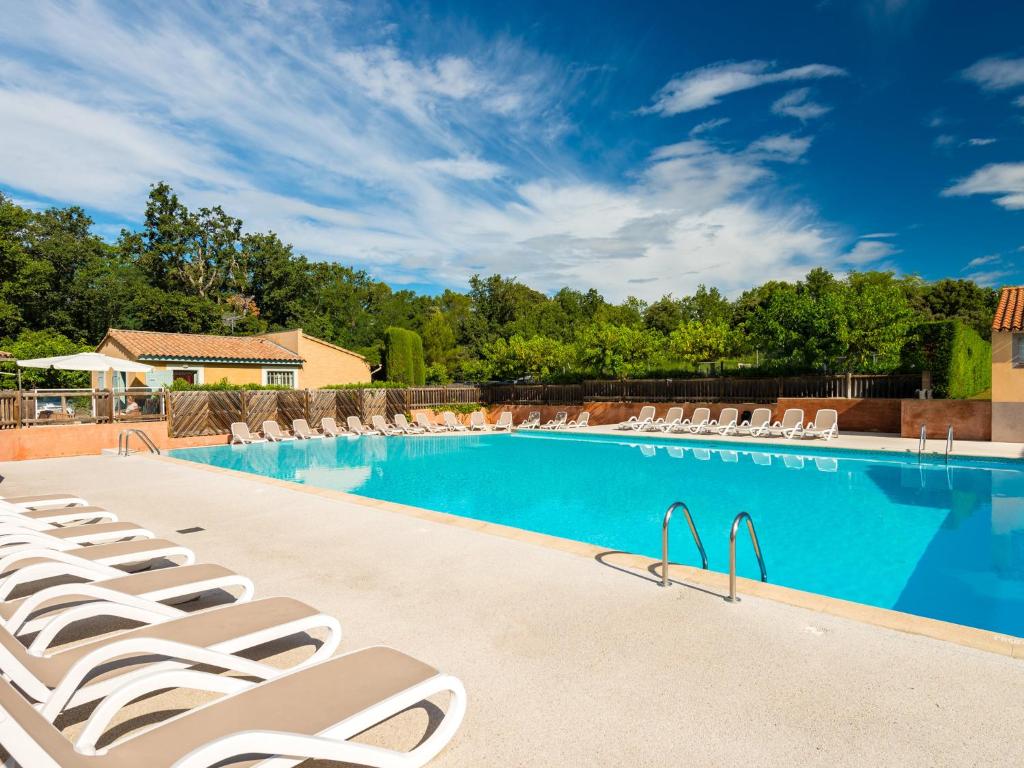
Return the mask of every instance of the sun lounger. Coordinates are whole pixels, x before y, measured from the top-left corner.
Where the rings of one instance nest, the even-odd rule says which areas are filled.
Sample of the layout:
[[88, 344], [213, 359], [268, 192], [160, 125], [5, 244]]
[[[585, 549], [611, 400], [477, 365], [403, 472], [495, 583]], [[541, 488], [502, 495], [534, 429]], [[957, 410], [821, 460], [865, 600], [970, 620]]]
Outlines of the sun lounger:
[[443, 417], [445, 425], [449, 431], [458, 432], [463, 432], [468, 431], [468, 428], [460, 423], [453, 412], [449, 411], [443, 411]]
[[[9, 584], [3, 583], [5, 598], [0, 604], [0, 627], [14, 635], [39, 631], [60, 611], [73, 608], [84, 619], [89, 610], [81, 606], [91, 606], [97, 616], [106, 616], [106, 603], [137, 605], [139, 600], [175, 604], [218, 590], [232, 596], [236, 602], [248, 602], [253, 597], [254, 587], [249, 579], [217, 565], [192, 565], [127, 574], [112, 568], [102, 575], [83, 560], [82, 569], [66, 568], [64, 576], [85, 579], [87, 581], [47, 586], [26, 596], [15, 599], [7, 599]], [[28, 578], [27, 584], [34, 581], [34, 574], [44, 572], [36, 566], [28, 566], [19, 575]]]
[[299, 439], [321, 439], [325, 436], [320, 432], [310, 427], [306, 419], [294, 419], [292, 423], [292, 433]]
[[802, 409], [787, 409], [784, 413], [782, 420], [774, 423], [769, 430], [768, 433], [774, 436], [782, 436], [789, 439], [802, 435], [803, 426], [803, 413]]
[[231, 444], [243, 444], [263, 443], [268, 440], [256, 436], [251, 433], [246, 422], [233, 422], [231, 425]]
[[[111, 694], [94, 710], [74, 745], [53, 724], [51, 710], [37, 711], [8, 681], [0, 681], [0, 707], [6, 715], [0, 722], [0, 741], [17, 763], [34, 768], [122, 768], [129, 766], [200, 768], [217, 765], [254, 765], [290, 766], [311, 759], [357, 765], [417, 767], [425, 765], [447, 745], [457, 731], [466, 711], [465, 691], [459, 680], [386, 646], [360, 650], [255, 683], [196, 670], [163, 670], [149, 673]], [[180, 687], [226, 694], [221, 699], [193, 709], [96, 752], [96, 743], [128, 702], [162, 689]], [[348, 741], [352, 737], [430, 697], [448, 693], [446, 713], [430, 734], [407, 753]]]
[[37, 509], [30, 509], [23, 511], [15, 511], [0, 509], [0, 520], [24, 520], [63, 526], [79, 523], [98, 522], [104, 521], [117, 522], [118, 518], [115, 514], [101, 507], [91, 506], [72, 506]]
[[296, 438], [286, 433], [275, 420], [267, 420], [262, 423], [262, 433], [268, 440], [273, 442], [290, 441], [296, 440]]
[[683, 431], [695, 434], [699, 434], [707, 430], [711, 422], [710, 415], [710, 409], [706, 407], [697, 407], [691, 417], [680, 422], [675, 431]]
[[816, 414], [813, 422], [809, 424], [803, 429], [802, 436], [809, 436], [823, 439], [827, 441], [838, 435], [838, 415], [836, 409], [819, 409]]
[[358, 416], [348, 416], [346, 421], [349, 431], [357, 435], [379, 435], [381, 433], [373, 429], [364, 426]]
[[481, 411], [475, 411], [470, 414], [470, 431], [491, 431], [491, 425], [487, 422], [485, 414]]
[[381, 434], [388, 436], [394, 436], [402, 434], [402, 430], [399, 429], [390, 425], [382, 415], [376, 414], [371, 417], [371, 423], [374, 430]]
[[587, 411], [583, 411], [574, 419], [567, 421], [561, 428], [574, 428], [578, 429], [587, 427], [589, 424], [590, 413]]
[[449, 431], [447, 427], [445, 426], [432, 423], [426, 413], [421, 411], [416, 414], [415, 418], [417, 425], [431, 433], [439, 433]]
[[738, 409], [732, 407], [722, 408], [716, 424], [713, 429], [708, 430], [721, 435], [727, 435], [736, 433], [738, 427], [737, 423], [738, 417]]
[[332, 417], [325, 417], [321, 419], [321, 430], [324, 436], [332, 438], [342, 436], [347, 433], [337, 425], [336, 420]]
[[35, 544], [49, 548], [60, 549], [97, 544], [128, 539], [152, 539], [156, 536], [149, 530], [131, 522], [105, 522], [64, 527], [65, 528], [51, 527], [47, 529], [34, 528], [24, 523], [4, 521], [0, 523], [0, 556], [4, 555], [8, 547], [24, 544]]
[[669, 409], [664, 417], [656, 419], [648, 425], [647, 429], [654, 431], [658, 431], [667, 432], [671, 431], [681, 423], [683, 415], [683, 408], [678, 406], [669, 407]]
[[615, 427], [618, 429], [637, 430], [646, 429], [654, 420], [656, 410], [654, 406], [643, 406], [638, 415], [629, 417], [625, 422], [620, 423]]
[[[203, 664], [262, 677], [280, 674], [281, 670], [234, 654], [301, 633], [324, 632], [320, 645], [302, 664], [314, 663], [330, 656], [340, 643], [341, 628], [337, 621], [296, 600], [285, 598], [267, 598], [189, 613], [151, 601], [138, 601], [138, 606], [105, 604], [109, 614], [127, 616], [145, 624], [107, 637], [92, 639], [74, 646], [51, 649], [54, 626], [65, 627], [74, 609], [65, 610], [38, 633], [28, 648], [8, 632], [0, 630], [0, 662], [6, 678], [18, 685], [31, 700], [41, 703], [43, 714], [55, 716], [65, 709], [102, 698], [120, 686], [158, 671]], [[118, 666], [97, 679], [89, 681], [95, 671], [104, 669], [117, 658]]]
[[751, 415], [750, 419], [744, 421], [736, 427], [736, 434], [753, 436], [757, 437], [767, 435], [768, 431], [771, 427], [771, 408], [756, 408]]
[[44, 564], [52, 569], [52, 576], [62, 576], [69, 564], [79, 565], [82, 560], [96, 565], [118, 568], [129, 571], [178, 563], [188, 565], [195, 562], [195, 555], [190, 549], [164, 539], [136, 539], [132, 540], [86, 546], [59, 542], [60, 546], [32, 544], [5, 547], [0, 550], [0, 583], [6, 584], [10, 578], [20, 578], [21, 569]]
[[564, 426], [567, 422], [568, 414], [564, 411], [560, 411], [555, 413], [555, 418], [540, 426], [541, 429], [550, 430], [555, 430]]
[[420, 426], [410, 424], [405, 414], [403, 413], [396, 413], [394, 417], [394, 422], [397, 428], [407, 435], [420, 435], [425, 433], [426, 429]]
[[34, 494], [6, 497], [0, 496], [0, 509], [9, 508], [16, 511], [24, 511], [58, 507], [88, 506], [88, 502], [83, 498], [75, 495], [62, 493], [52, 494]]
[[504, 411], [499, 414], [499, 418], [492, 427], [494, 431], [511, 431], [513, 427], [513, 417], [511, 411]]
[[541, 423], [541, 416], [540, 412], [530, 412], [526, 420], [523, 421], [518, 427], [518, 429], [536, 429], [540, 427]]

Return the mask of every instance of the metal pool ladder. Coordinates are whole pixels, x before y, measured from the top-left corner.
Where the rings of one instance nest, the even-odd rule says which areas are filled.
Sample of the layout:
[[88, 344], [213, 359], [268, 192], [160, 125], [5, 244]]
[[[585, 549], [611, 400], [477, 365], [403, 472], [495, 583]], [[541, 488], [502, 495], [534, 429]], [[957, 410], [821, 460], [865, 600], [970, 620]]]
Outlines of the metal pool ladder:
[[681, 501], [676, 501], [668, 507], [663, 519], [662, 542], [662, 587], [669, 587], [668, 565], [669, 539], [668, 540], [669, 526], [673, 512], [678, 508], [682, 508], [684, 513], [691, 533], [701, 557], [703, 569], [708, 570], [708, 562], [705, 550], [687, 505]]
[[751, 516], [746, 512], [741, 512], [736, 516], [731, 527], [730, 536], [730, 559], [729, 582], [729, 596], [725, 599], [729, 602], [735, 603], [740, 601], [736, 589], [736, 539], [740, 523], [745, 519], [754, 551], [760, 568], [762, 582], [767, 582], [767, 572], [755, 528]]
[[922, 453], [925, 447], [926, 443], [926, 424], [921, 425], [920, 433], [918, 451], [918, 462], [921, 463]]
[[138, 436], [151, 453], [160, 454], [160, 450], [146, 433], [139, 429], [134, 428], [122, 430], [119, 434], [118, 441], [118, 456], [122, 455], [126, 456], [130, 455], [129, 445], [130, 437], [134, 434]]
[[949, 424], [947, 431], [947, 436], [945, 452], [945, 461], [948, 465], [950, 454], [952, 450], [953, 440], [953, 425]]

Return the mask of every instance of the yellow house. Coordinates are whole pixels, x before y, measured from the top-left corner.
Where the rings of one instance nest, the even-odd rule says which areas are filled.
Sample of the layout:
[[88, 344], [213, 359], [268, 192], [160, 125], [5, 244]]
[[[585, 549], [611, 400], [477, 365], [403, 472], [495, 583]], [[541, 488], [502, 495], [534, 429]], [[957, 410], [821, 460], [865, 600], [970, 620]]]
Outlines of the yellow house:
[[992, 441], [1024, 442], [1024, 287], [1010, 287], [1002, 289], [992, 329]]
[[[171, 333], [110, 329], [96, 349], [101, 353], [150, 365], [155, 370], [146, 374], [131, 374], [114, 383], [114, 388], [169, 386], [175, 380], [181, 379], [195, 384], [214, 383], [226, 378], [232, 384], [280, 385], [295, 388], [316, 388], [331, 384], [363, 383], [371, 380], [370, 368], [364, 356], [305, 334], [300, 329], [247, 337]], [[94, 379], [94, 386], [105, 388], [111, 385], [99, 374]]]

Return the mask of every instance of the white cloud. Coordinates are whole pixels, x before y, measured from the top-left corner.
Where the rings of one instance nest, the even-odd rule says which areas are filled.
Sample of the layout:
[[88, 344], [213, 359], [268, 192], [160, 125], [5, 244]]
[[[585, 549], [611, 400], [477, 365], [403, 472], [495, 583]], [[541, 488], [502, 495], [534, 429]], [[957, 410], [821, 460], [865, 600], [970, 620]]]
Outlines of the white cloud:
[[965, 279], [972, 280], [982, 286], [993, 287], [1000, 285], [1004, 280], [1004, 278], [1009, 277], [1015, 274], [1012, 270], [990, 270], [986, 271], [981, 271], [970, 273], [965, 275]]
[[723, 62], [692, 70], [671, 80], [655, 94], [653, 105], [640, 111], [668, 116], [704, 108], [719, 103], [720, 99], [727, 95], [772, 83], [826, 78], [846, 75], [845, 69], [823, 64], [811, 64], [772, 72], [772, 63], [765, 61], [753, 60], [743, 62]]
[[997, 140], [994, 138], [971, 138], [966, 142], [971, 146], [986, 146], [995, 143]]
[[877, 233], [872, 235], [862, 236], [847, 253], [843, 255], [842, 261], [851, 266], [862, 266], [883, 260], [899, 253], [900, 249], [891, 243], [878, 238], [890, 235], [886, 233]]
[[998, 205], [1009, 210], [1024, 210], [1024, 163], [994, 163], [982, 167], [942, 192], [942, 196], [966, 196], [980, 194], [995, 195], [994, 202]]
[[[141, 19], [96, 5], [13, 4], [0, 31], [0, 181], [23, 198], [41, 197], [86, 205], [129, 222], [140, 217], [150, 182], [169, 181], [189, 206], [221, 204], [253, 230], [273, 230], [307, 256], [355, 264], [386, 280], [462, 286], [473, 271], [511, 273], [545, 291], [571, 285], [592, 286], [616, 301], [632, 291], [645, 298], [691, 291], [702, 281], [735, 293], [762, 278], [795, 279], [816, 265], [842, 264], [841, 238], [813, 208], [780, 193], [774, 174], [779, 164], [805, 159], [812, 138], [788, 134], [765, 136], [733, 152], [698, 138], [661, 147], [631, 171], [625, 184], [589, 179], [559, 137], [569, 126], [561, 106], [578, 91], [577, 82], [542, 57], [501, 38], [441, 56], [412, 56], [400, 48], [345, 38], [351, 24], [332, 24], [331, 14], [355, 12], [354, 7], [312, 3], [298, 10], [279, 5], [238, 19], [232, 6], [165, 6]], [[825, 77], [840, 71], [818, 65], [772, 73], [765, 64], [760, 80]], [[33, 56], [45, 56], [46, 67], [32, 66]]]
[[1020, 107], [1024, 107], [1024, 95], [1017, 97], [1014, 102], [1015, 105]]
[[973, 82], [983, 89], [993, 91], [1004, 90], [1024, 85], [1024, 58], [1013, 58], [996, 56], [982, 59], [965, 69], [961, 74], [964, 78]]
[[730, 118], [718, 118], [716, 119], [712, 119], [699, 123], [690, 130], [689, 135], [692, 137], [696, 137], [722, 126], [730, 122]]
[[977, 257], [969, 261], [961, 271], [972, 269], [988, 264], [999, 262], [1001, 258], [1000, 254], [996, 253], [983, 256]]
[[774, 102], [771, 109], [774, 113], [792, 116], [804, 122], [821, 117], [831, 111], [831, 107], [809, 100], [810, 88], [805, 87], [790, 91]]
[[934, 140], [934, 147], [941, 148], [948, 147], [956, 143], [956, 136], [948, 134], [939, 134]]

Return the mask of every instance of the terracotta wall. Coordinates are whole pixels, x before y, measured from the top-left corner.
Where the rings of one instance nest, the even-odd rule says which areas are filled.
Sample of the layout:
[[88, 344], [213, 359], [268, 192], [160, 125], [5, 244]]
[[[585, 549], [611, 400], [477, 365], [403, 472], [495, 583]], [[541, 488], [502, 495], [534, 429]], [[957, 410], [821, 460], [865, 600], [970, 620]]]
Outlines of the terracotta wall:
[[371, 378], [370, 367], [363, 357], [350, 351], [303, 333], [300, 328], [295, 330], [264, 334], [263, 336], [300, 355], [305, 360], [298, 377], [298, 388], [317, 388], [333, 384], [344, 384], [369, 382]]
[[[117, 447], [119, 433], [126, 428], [137, 428], [143, 430], [160, 449], [178, 448], [220, 444], [225, 444], [228, 440], [227, 435], [218, 435], [189, 438], [170, 438], [167, 433], [167, 422], [141, 422], [137, 423], [95, 424], [80, 424], [53, 426], [40, 426], [18, 429], [0, 430], [0, 461], [6, 461], [84, 455], [97, 455], [104, 449]], [[137, 436], [131, 438], [132, 448], [142, 448], [141, 442]]]
[[837, 411], [840, 431], [855, 432], [872, 432], [898, 434], [901, 429], [900, 399], [795, 398], [780, 398], [776, 405], [773, 418], [779, 419], [787, 408], [803, 408], [806, 421], [813, 421], [816, 411], [829, 408]]
[[969, 400], [917, 400], [910, 399], [901, 401], [902, 411], [902, 437], [919, 438], [921, 424], [927, 425], [926, 436], [931, 439], [945, 439], [948, 425], [953, 424], [955, 440], [979, 440], [986, 441], [992, 439], [992, 420], [993, 404], [987, 401]]

